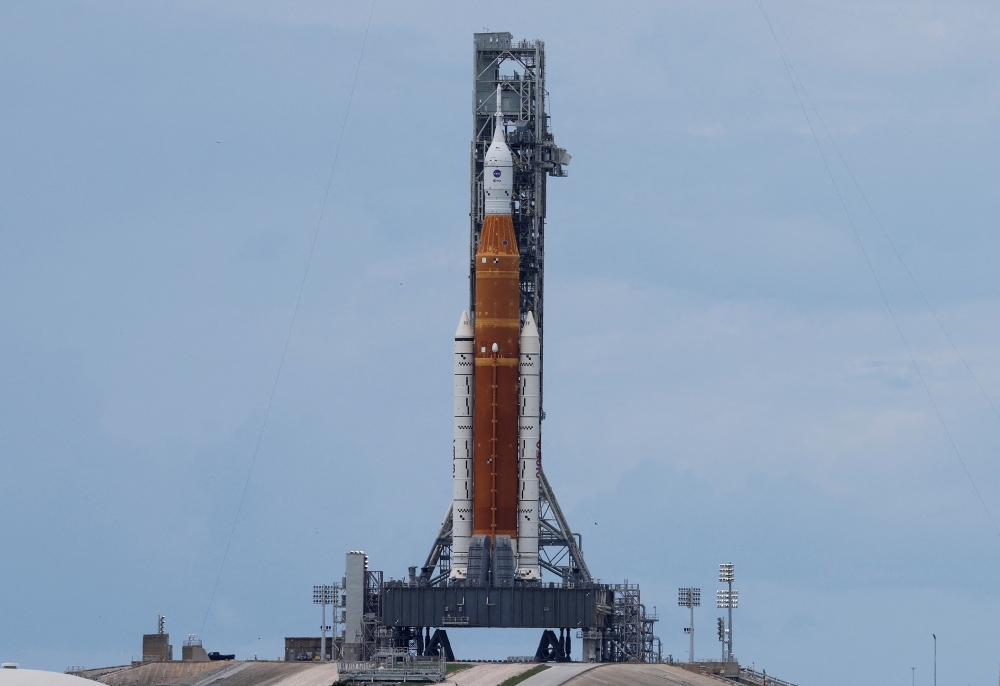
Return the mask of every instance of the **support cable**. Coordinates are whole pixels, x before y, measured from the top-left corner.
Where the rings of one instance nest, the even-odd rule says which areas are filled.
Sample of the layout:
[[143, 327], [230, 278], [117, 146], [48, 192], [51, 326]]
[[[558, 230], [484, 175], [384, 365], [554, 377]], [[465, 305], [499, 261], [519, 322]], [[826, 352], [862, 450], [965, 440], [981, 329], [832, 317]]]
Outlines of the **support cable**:
[[913, 275], [898, 249], [886, 230], [881, 220], [867, 197], [817, 109], [805, 89], [793, 66], [791, 70], [798, 82], [806, 99], [821, 125], [826, 135], [837, 154], [884, 236], [928, 310], [932, 315], [953, 349], [962, 362], [971, 377], [996, 416], [1000, 419], [1000, 412], [997, 408], [955, 343]]
[[[808, 99], [803, 86], [792, 66], [790, 61], [782, 47], [761, 0], [754, 0], [768, 27], [777, 48], [801, 109], [806, 120], [813, 138], [835, 191], [878, 289], [882, 299], [925, 392], [938, 418], [956, 457], [967, 477], [985, 513], [998, 537], [1000, 537], [1000, 531], [955, 442], [944, 418], [922, 373], [888, 300], [884, 290], [866, 250], [860, 236], [823, 149], [803, 100], [803, 94]], [[902, 263], [902, 258], [893, 244], [893, 249]], [[935, 313], [935, 318], [944, 331], [943, 326]], [[907, 272], [916, 285], [910, 270], [906, 268]], [[851, 177], [861, 190], [852, 172]], [[930, 306], [925, 296], [924, 301], [930, 310]], [[882, 231], [888, 240], [888, 236], [883, 227]], [[847, 167], [846, 162], [841, 154], [841, 159]], [[815, 107], [810, 99], [810, 104], [815, 111]], [[817, 119], [822, 122], [817, 110]], [[948, 341], [952, 341], [945, 330]], [[922, 297], [924, 293], [917, 287]], [[986, 395], [992, 408], [993, 404]], [[966, 368], [972, 373], [967, 363]], [[868, 201], [862, 191], [862, 196]], [[959, 353], [964, 363], [964, 357]], [[980, 384], [980, 390], [985, 394]], [[879, 223], [880, 229], [883, 224]], [[870, 210], [871, 205], [867, 203]]]
[[304, 272], [297, 295], [291, 319], [262, 423], [238, 507], [210, 599], [199, 635], [203, 635], [213, 602], [216, 595], [241, 512], [258, 455], [288, 348], [291, 336], [320, 231], [342, 145], [347, 122], [357, 83], [363, 56], [375, 7], [376, 0], [372, 0], [372, 4], [348, 102], [336, 147], [317, 223], [314, 232]]

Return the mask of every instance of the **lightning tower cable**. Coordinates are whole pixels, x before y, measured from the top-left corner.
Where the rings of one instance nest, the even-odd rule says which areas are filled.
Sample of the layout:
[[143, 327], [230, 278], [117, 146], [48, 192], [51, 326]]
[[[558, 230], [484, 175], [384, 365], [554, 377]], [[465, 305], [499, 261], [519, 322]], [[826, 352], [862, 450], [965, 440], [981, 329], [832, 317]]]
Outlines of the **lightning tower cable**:
[[356, 87], [376, 2], [372, 0], [372, 3], [349, 97], [337, 143], [319, 215], [312, 239], [306, 265], [298, 291], [292, 316], [283, 346], [278, 367], [269, 397], [264, 416], [237, 510], [214, 587], [207, 607], [200, 634], [202, 636], [218, 588], [235, 532], [255, 465], [285, 359], [297, 314], [313, 257], [329, 196]]

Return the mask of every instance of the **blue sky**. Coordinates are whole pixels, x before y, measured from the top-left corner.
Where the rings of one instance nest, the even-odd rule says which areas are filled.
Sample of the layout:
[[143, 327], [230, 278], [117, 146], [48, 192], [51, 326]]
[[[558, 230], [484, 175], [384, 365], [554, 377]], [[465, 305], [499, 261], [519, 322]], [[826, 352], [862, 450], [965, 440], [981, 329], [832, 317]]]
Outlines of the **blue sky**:
[[[471, 33], [487, 28], [545, 40], [556, 142], [574, 154], [569, 177], [548, 184], [545, 467], [597, 577], [641, 583], [646, 604], [658, 608], [665, 651], [686, 657], [685, 613], [675, 606], [676, 586], [699, 585], [710, 598], [719, 562], [735, 562], [741, 604], [735, 618], [737, 656], [797, 684], [834, 684], [846, 665], [861, 685], [931, 681], [931, 633], [938, 634], [940, 683], [993, 683], [997, 674], [1000, 542], [917, 377], [825, 169], [766, 25], [754, 2], [416, 4], [378, 1], [327, 207], [253, 474], [211, 612], [206, 613], [278, 368], [355, 72], [371, 4], [319, 2], [7, 2], [0, 9], [0, 517], [0, 657], [41, 669], [117, 664], [141, 653], [140, 637], [164, 613], [175, 645], [200, 630], [208, 650], [277, 657], [284, 636], [316, 633], [310, 586], [341, 576], [345, 551], [363, 548], [388, 576], [422, 561], [450, 498], [451, 337], [466, 300]], [[995, 230], [1000, 202], [1000, 9], [986, 2], [781, 2], [765, 4], [775, 29], [811, 97], [898, 250], [991, 401], [1000, 407], [1000, 238]], [[893, 311], [986, 507], [1000, 520], [1000, 422], [908, 278], [827, 140], [822, 140], [832, 171]], [[537, 635], [469, 633], [451, 638], [461, 656], [497, 657], [532, 652]], [[715, 656], [714, 607], [696, 615], [698, 655]]]

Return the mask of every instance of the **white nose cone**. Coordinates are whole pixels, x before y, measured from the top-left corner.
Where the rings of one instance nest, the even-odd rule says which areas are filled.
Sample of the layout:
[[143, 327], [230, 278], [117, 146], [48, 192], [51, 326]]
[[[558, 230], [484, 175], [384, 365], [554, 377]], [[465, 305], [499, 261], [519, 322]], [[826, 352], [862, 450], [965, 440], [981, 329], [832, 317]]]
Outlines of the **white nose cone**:
[[497, 109], [495, 117], [495, 126], [493, 138], [484, 161], [485, 215], [511, 215], [512, 178], [513, 166], [511, 153], [505, 141], [501, 108], [501, 90], [498, 85], [497, 94]]
[[455, 336], [455, 340], [469, 340], [474, 338], [474, 331], [467, 311], [463, 311]]
[[539, 337], [537, 327], [532, 312], [529, 310], [525, 319], [525, 322], [522, 328], [521, 337], [523, 342], [522, 347], [527, 345], [529, 352], [536, 353], [539, 351]]

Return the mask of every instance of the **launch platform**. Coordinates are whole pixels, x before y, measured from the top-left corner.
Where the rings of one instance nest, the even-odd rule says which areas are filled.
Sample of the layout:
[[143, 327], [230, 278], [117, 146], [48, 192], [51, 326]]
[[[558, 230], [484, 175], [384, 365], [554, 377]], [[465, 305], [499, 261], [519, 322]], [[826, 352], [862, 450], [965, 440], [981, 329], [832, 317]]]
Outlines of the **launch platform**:
[[454, 586], [434, 587], [409, 586], [402, 582], [388, 582], [382, 589], [382, 621], [385, 626], [529, 628], [545, 629], [553, 627], [603, 629], [609, 627], [614, 603], [614, 591], [607, 585], [589, 583], [565, 587], [553, 583], [542, 586], [515, 586], [507, 588]]

